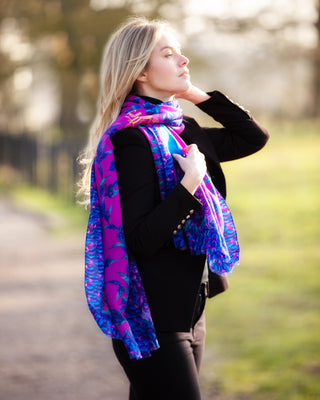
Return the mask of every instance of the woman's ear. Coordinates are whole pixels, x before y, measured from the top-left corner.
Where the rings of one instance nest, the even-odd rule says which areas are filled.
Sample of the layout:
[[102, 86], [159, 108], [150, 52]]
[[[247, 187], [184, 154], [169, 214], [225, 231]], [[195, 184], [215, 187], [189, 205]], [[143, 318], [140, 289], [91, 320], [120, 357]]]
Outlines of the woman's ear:
[[148, 79], [147, 75], [147, 71], [145, 70], [142, 72], [141, 73], [136, 80], [137, 82], [142, 83], [143, 83], [147, 82]]

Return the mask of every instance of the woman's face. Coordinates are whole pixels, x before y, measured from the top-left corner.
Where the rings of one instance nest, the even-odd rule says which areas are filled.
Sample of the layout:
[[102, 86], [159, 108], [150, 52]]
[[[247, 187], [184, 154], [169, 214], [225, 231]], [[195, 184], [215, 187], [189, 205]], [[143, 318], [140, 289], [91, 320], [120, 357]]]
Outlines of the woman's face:
[[156, 98], [165, 101], [171, 100], [174, 95], [187, 91], [191, 85], [189, 73], [187, 66], [189, 60], [181, 54], [180, 44], [175, 37], [170, 31], [165, 29], [162, 33], [151, 55], [147, 69], [141, 74], [137, 80], [137, 87], [139, 95], [143, 95]]

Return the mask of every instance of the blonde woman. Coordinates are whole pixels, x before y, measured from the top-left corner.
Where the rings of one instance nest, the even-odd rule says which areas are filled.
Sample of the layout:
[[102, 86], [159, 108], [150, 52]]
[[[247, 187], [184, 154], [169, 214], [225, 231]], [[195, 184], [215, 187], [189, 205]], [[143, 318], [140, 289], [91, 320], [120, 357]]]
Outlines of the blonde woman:
[[[136, 19], [130, 21], [114, 33], [107, 46], [101, 68], [101, 85], [96, 117], [90, 133], [87, 151], [83, 161], [86, 165], [82, 182], [82, 191], [88, 200], [90, 194], [90, 214], [87, 232], [85, 288], [89, 307], [98, 325], [107, 336], [111, 336], [114, 351], [130, 382], [130, 400], [172, 399], [201, 400], [198, 376], [204, 347], [205, 333], [205, 300], [227, 289], [227, 275], [239, 261], [239, 249], [236, 232], [230, 211], [225, 202], [226, 190], [225, 181], [220, 162], [244, 157], [261, 149], [268, 139], [268, 134], [248, 113], [217, 91], [207, 93], [192, 85], [188, 68], [189, 60], [183, 55], [178, 41], [169, 26], [164, 22]], [[194, 119], [184, 116], [176, 98], [188, 100], [221, 124], [222, 128], [201, 128]]]

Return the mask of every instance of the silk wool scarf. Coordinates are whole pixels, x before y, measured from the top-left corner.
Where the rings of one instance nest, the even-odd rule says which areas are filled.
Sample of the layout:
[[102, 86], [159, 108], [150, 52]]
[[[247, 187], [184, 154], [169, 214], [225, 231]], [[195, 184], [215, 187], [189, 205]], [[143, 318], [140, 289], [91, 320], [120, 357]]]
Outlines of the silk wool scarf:
[[[122, 340], [131, 358], [141, 359], [150, 356], [150, 352], [159, 348], [151, 315], [139, 272], [133, 256], [126, 246], [122, 221], [117, 175], [111, 138], [117, 132], [128, 127], [137, 127], [143, 132], [150, 144], [159, 181], [161, 197], [165, 198], [182, 178], [183, 173], [171, 155], [170, 148], [182, 154], [186, 145], [179, 135], [184, 128], [181, 110], [176, 100], [155, 105], [137, 96], [129, 95], [123, 105], [120, 115], [104, 134], [98, 146], [91, 173], [91, 189], [90, 212], [87, 230], [85, 253], [85, 289], [89, 308], [102, 331], [113, 338]], [[224, 200], [214, 186], [207, 174], [195, 194], [202, 203], [202, 207], [187, 220], [183, 229], [173, 236], [175, 247], [188, 250], [193, 254], [206, 254], [209, 267], [212, 271], [220, 275], [225, 275], [231, 272], [233, 267], [239, 261], [239, 248], [236, 232], [231, 214]]]

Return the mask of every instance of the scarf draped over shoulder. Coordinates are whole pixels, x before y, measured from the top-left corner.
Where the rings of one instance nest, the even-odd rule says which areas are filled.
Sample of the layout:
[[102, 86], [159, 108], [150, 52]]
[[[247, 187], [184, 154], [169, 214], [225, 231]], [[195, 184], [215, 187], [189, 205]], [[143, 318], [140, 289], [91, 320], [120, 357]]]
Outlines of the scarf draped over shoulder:
[[[151, 314], [136, 262], [126, 245], [123, 227], [116, 167], [111, 139], [117, 132], [129, 127], [138, 127], [149, 141], [159, 181], [161, 199], [165, 198], [183, 177], [183, 173], [172, 156], [173, 152], [182, 154], [186, 145], [179, 135], [183, 131], [182, 112], [176, 101], [154, 104], [139, 97], [130, 95], [124, 103], [120, 115], [104, 134], [98, 146], [91, 173], [90, 212], [87, 230], [85, 252], [85, 290], [89, 308], [101, 330], [107, 335], [123, 341], [130, 357], [138, 359], [150, 356], [150, 352], [159, 348]], [[214, 186], [209, 176], [206, 175], [195, 194], [202, 204], [201, 209], [195, 212], [185, 223], [184, 227], [173, 236], [174, 245], [180, 249], [188, 249], [191, 254], [206, 254], [210, 270], [220, 275], [227, 275], [239, 261], [239, 248], [236, 231], [230, 211], [222, 197]]]

